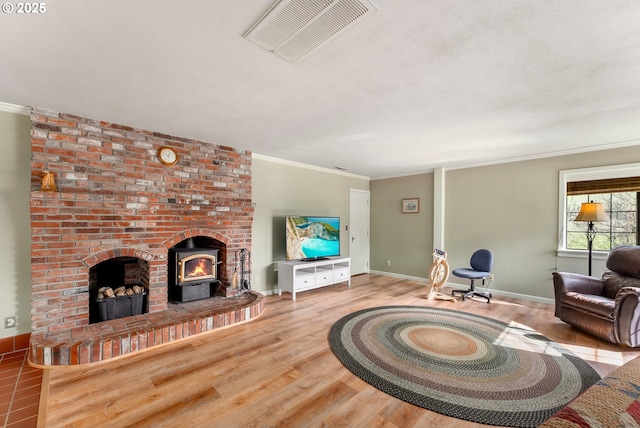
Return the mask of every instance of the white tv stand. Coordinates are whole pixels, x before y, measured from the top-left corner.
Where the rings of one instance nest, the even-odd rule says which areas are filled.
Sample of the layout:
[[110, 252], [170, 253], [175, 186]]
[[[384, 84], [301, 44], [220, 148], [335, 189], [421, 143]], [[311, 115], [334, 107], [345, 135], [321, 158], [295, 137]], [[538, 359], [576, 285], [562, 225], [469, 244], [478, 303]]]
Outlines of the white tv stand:
[[299, 260], [278, 262], [278, 294], [281, 295], [283, 291], [291, 293], [293, 301], [297, 298], [295, 293], [347, 281], [348, 286], [350, 286], [350, 258], [331, 258], [323, 260], [313, 261], [301, 261]]

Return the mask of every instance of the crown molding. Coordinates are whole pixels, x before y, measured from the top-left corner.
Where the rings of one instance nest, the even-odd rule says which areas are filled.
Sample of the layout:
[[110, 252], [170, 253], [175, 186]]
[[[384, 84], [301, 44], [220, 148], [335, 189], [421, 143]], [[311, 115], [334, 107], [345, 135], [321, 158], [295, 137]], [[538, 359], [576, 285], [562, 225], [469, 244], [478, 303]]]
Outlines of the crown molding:
[[564, 149], [528, 155], [483, 161], [456, 165], [446, 166], [445, 170], [451, 170], [472, 168], [476, 167], [496, 165], [500, 164], [540, 159], [587, 153], [596, 151], [609, 150], [630, 147], [640, 145], [640, 139], [633, 139], [631, 140], [619, 141], [608, 143], [604, 143], [583, 147], [568, 149]]
[[32, 115], [31, 114], [31, 108], [12, 104], [1, 102], [0, 103], [0, 111], [9, 113], [20, 114], [28, 116]]
[[312, 170], [333, 174], [340, 175], [363, 180], [370, 181], [370, 177], [356, 174], [345, 171], [331, 169], [293, 161], [262, 155], [256, 153], [252, 153], [253, 158], [269, 162], [282, 164]]
[[[598, 144], [586, 147], [559, 150], [519, 156], [465, 163], [444, 165], [440, 166], [446, 171], [474, 168], [517, 162], [564, 156], [587, 153], [597, 151], [618, 149], [640, 145], [640, 139], [629, 140]], [[435, 168], [418, 171], [410, 171], [403, 173], [389, 175], [374, 178], [374, 180], [397, 178], [422, 174], [433, 173]]]

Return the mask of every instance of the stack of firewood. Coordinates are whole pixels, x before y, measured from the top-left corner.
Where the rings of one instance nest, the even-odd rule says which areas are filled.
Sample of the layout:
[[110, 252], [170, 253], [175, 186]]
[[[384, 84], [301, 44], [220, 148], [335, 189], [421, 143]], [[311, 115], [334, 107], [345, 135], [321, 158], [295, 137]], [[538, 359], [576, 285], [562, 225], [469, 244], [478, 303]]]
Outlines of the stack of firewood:
[[122, 286], [119, 287], [114, 290], [112, 287], [101, 287], [98, 291], [98, 299], [111, 298], [129, 295], [140, 294], [144, 292], [144, 287], [134, 285], [133, 287], [129, 288]]

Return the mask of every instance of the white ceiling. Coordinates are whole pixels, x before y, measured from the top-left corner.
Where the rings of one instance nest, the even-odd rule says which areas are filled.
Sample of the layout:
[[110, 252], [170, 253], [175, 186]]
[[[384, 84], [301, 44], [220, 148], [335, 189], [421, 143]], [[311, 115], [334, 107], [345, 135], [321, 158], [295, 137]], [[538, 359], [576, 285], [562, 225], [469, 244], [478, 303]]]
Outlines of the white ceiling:
[[344, 167], [351, 173], [379, 178], [427, 171], [435, 167], [456, 167], [640, 144], [640, 0], [372, 0], [378, 10], [307, 58], [294, 65], [244, 39], [243, 34], [271, 6], [273, 0], [166, 0], [110, 1], [58, 0], [46, 3], [46, 12], [39, 15], [0, 13], [0, 101], [54, 110], [253, 151], [258, 154], [325, 167]]

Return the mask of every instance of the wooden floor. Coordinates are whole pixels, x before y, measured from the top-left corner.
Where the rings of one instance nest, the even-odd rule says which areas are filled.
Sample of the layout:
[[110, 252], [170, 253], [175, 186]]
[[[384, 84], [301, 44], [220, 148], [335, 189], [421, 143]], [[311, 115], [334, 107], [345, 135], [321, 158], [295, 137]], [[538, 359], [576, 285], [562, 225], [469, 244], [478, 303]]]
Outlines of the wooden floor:
[[329, 328], [340, 317], [362, 308], [389, 305], [415, 305], [452, 308], [502, 320], [522, 323], [570, 349], [586, 360], [603, 376], [625, 362], [639, 355], [640, 351], [608, 344], [572, 328], [553, 317], [553, 307], [546, 304], [496, 297], [492, 301], [470, 300], [453, 302], [426, 300], [427, 287], [422, 283], [375, 275], [361, 275], [353, 278], [351, 287], [341, 284], [298, 294], [295, 303], [287, 294], [266, 297], [264, 313], [253, 321], [207, 333], [119, 359], [85, 366], [65, 367], [45, 370], [38, 426], [46, 427], [367, 427], [475, 427], [484, 426], [440, 415], [406, 403], [381, 392], [353, 375], [339, 362], [330, 349], [327, 339]]

